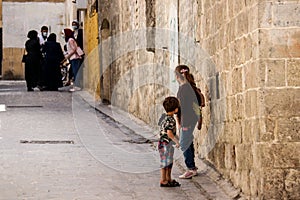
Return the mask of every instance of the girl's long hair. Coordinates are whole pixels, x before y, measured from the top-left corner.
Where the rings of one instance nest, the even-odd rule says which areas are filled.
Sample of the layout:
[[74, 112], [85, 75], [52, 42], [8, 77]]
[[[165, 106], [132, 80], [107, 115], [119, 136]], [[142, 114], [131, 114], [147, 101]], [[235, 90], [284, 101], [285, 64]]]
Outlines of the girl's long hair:
[[178, 65], [175, 69], [176, 74], [177, 74], [182, 81], [187, 80], [194, 90], [195, 88], [196, 90], [196, 84], [194, 80], [194, 76], [190, 73], [190, 70], [188, 66], [184, 65]]

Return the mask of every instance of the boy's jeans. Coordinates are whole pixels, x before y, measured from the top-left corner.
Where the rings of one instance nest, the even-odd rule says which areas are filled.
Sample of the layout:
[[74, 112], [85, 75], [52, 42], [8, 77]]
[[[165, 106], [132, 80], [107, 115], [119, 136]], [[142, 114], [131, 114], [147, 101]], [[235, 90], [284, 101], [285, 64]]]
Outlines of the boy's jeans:
[[193, 134], [193, 130], [195, 129], [189, 128], [183, 128], [185, 127], [181, 128], [180, 143], [181, 148], [183, 152], [185, 163], [188, 169], [193, 170], [196, 168], [195, 165], [194, 157], [195, 157], [194, 151], [193, 138], [194, 140]]

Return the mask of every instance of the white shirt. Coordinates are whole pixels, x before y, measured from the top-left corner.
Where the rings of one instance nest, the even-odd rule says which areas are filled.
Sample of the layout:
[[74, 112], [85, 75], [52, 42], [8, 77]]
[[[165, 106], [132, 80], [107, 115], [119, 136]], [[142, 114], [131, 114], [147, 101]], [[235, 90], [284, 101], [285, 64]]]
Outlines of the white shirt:
[[42, 45], [47, 41], [47, 37], [45, 40], [42, 35], [39, 34], [38, 36], [40, 45]]

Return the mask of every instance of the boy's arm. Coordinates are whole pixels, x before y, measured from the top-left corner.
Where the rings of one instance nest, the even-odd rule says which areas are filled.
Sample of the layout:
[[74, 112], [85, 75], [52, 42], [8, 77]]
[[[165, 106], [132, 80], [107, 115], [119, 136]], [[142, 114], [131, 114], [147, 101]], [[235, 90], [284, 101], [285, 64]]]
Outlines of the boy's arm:
[[179, 148], [180, 144], [179, 146], [179, 142], [177, 138], [176, 138], [171, 130], [167, 130], [167, 134], [170, 139], [172, 139], [172, 142], [173, 140], [176, 144], [176, 147]]

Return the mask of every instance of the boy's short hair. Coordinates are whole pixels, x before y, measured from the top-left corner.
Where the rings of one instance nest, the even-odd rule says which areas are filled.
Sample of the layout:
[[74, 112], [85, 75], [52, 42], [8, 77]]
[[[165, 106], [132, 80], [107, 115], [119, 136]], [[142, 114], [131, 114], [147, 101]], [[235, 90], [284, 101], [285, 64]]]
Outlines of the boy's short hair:
[[171, 112], [175, 110], [177, 108], [179, 108], [179, 100], [175, 97], [166, 97], [163, 103], [163, 106], [166, 112]]

